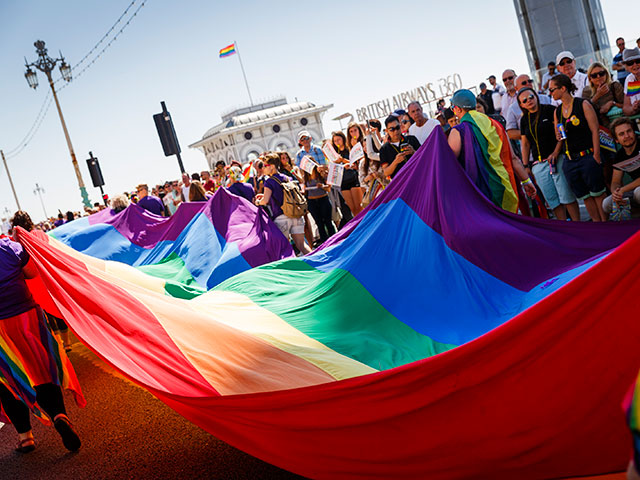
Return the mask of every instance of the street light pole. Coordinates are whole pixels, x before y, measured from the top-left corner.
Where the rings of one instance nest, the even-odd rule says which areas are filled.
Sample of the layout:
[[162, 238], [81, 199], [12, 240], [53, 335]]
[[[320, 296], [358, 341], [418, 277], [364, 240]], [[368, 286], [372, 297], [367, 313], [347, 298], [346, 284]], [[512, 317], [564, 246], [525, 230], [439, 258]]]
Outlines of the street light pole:
[[46, 221], [49, 218], [46, 212], [45, 206], [42, 198], [42, 194], [46, 191], [36, 183], [36, 187], [34, 190], [34, 194], [38, 195], [42, 206]]
[[21, 210], [21, 208], [17, 195], [7, 164], [4, 153], [1, 149], [0, 151], [0, 155], [2, 158], [4, 165], [9, 181], [18, 209], [19, 210]]
[[40, 58], [37, 61], [29, 64], [25, 61], [27, 69], [25, 76], [30, 86], [35, 89], [38, 85], [36, 73], [29, 67], [34, 67], [46, 74], [55, 102], [63, 129], [80, 190], [84, 206], [88, 208], [92, 206], [77, 162], [76, 157], [66, 125], [59, 102], [51, 73], [56, 66], [57, 62], [61, 62], [60, 69], [62, 76], [67, 82], [71, 81], [71, 69], [62, 56], [61, 58], [53, 59], [48, 56], [44, 41], [39, 40], [33, 43]]

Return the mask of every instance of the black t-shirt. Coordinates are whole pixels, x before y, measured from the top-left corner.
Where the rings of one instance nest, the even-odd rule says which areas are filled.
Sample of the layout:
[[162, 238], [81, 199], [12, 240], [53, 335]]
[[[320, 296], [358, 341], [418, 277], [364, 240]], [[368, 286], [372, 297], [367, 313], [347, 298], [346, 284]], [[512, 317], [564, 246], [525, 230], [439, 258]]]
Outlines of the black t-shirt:
[[568, 118], [563, 118], [562, 108], [562, 104], [557, 107], [557, 112], [558, 120], [563, 123], [567, 138], [565, 142], [572, 159], [575, 160], [579, 158], [579, 153], [593, 148], [592, 134], [585, 116], [583, 107], [585, 100], [580, 98], [574, 98], [571, 112]]
[[[640, 153], [640, 138], [636, 137], [636, 143], [635, 147], [633, 151], [630, 155], [626, 153], [624, 148], [620, 149], [616, 154], [614, 163], [618, 163], [629, 159], [639, 155]], [[640, 167], [636, 169], [628, 172], [625, 172], [634, 180], [640, 178]]]
[[493, 90], [486, 89], [488, 90], [484, 93], [480, 93], [480, 96], [485, 102], [487, 104], [488, 110], [486, 113], [488, 115], [494, 114], [495, 112], [495, 107], [493, 101], [492, 94], [494, 93]]
[[539, 105], [540, 110], [538, 115], [523, 111], [520, 127], [521, 134], [526, 136], [531, 147], [534, 161], [540, 161], [546, 158], [553, 152], [557, 145], [554, 122], [554, 117], [555, 107], [551, 105]]
[[[387, 142], [382, 145], [380, 149], [380, 163], [383, 167], [385, 164], [390, 165], [395, 159], [398, 154], [401, 153], [402, 148], [402, 144], [409, 144], [417, 151], [420, 147], [420, 143], [416, 137], [411, 135], [403, 136], [402, 137], [398, 145]], [[404, 165], [406, 163], [406, 159], [396, 167], [395, 171], [390, 175], [392, 179]]]

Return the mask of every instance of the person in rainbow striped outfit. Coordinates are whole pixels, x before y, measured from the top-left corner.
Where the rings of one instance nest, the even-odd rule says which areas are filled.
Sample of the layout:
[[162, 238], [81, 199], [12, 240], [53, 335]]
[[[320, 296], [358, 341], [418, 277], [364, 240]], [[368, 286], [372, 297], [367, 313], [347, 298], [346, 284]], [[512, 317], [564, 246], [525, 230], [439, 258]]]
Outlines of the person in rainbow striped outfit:
[[526, 194], [533, 198], [537, 194], [536, 189], [522, 163], [512, 152], [507, 134], [502, 126], [496, 121], [476, 111], [476, 96], [469, 90], [463, 89], [455, 92], [451, 99], [452, 110], [461, 123], [452, 129], [448, 139], [449, 145], [467, 173], [481, 192], [497, 206], [513, 213], [517, 213], [519, 201], [516, 180], [517, 176]]
[[[61, 387], [71, 389], [79, 406], [86, 405], [75, 373], [61, 343], [56, 340], [47, 327], [43, 311], [35, 302], [26, 283], [26, 279], [35, 278], [38, 274], [35, 264], [20, 244], [4, 237], [0, 242], [0, 421], [12, 423], [20, 436], [16, 451], [23, 453], [33, 451], [36, 446], [31, 427], [29, 414], [30, 410], [46, 424], [52, 423], [60, 435], [66, 448], [73, 452], [80, 448], [81, 442], [66, 414]], [[18, 211], [12, 222], [14, 228], [21, 223], [28, 227], [33, 225], [27, 213]]]

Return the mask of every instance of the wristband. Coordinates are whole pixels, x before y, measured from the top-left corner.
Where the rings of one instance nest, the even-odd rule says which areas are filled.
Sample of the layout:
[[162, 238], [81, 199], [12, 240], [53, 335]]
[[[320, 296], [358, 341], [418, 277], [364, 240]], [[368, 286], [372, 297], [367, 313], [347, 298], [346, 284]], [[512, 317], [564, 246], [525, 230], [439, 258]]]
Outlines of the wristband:
[[521, 185], [524, 186], [528, 184], [531, 184], [532, 182], [530, 178], [528, 178], [524, 181], [521, 181]]

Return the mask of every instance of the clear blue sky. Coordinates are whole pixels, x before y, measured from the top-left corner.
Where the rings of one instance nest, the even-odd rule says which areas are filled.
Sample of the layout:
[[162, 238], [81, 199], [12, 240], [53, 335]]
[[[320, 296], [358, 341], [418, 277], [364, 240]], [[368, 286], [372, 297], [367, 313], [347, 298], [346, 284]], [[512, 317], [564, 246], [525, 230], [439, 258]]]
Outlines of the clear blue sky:
[[[179, 176], [175, 157], [164, 158], [151, 116], [160, 110], [160, 100], [166, 101], [174, 119], [187, 171], [206, 169], [205, 155], [187, 147], [220, 121], [220, 112], [249, 103], [236, 57], [218, 59], [217, 50], [237, 40], [255, 101], [284, 94], [289, 98], [336, 105], [325, 117], [325, 131], [334, 128], [331, 117], [456, 72], [467, 86], [477, 84], [492, 72], [498, 75], [507, 67], [526, 72], [527, 63], [512, 0], [480, 2], [473, 0], [404, 2], [400, 4], [380, 1], [352, 2], [241, 1], [233, 2], [149, 0], [128, 28], [91, 68], [60, 92], [60, 101], [91, 200], [99, 201], [99, 190], [92, 187], [85, 160], [91, 150], [100, 160], [108, 194], [117, 194], [142, 182], [153, 184]], [[32, 125], [48, 90], [44, 75], [39, 73], [40, 87], [31, 91], [24, 78], [24, 58], [35, 61], [34, 40], [43, 39], [53, 57], [60, 49], [72, 66], [78, 62], [113, 24], [132, 0], [67, 0], [63, 2], [3, 0], [0, 5], [0, 147], [6, 151], [16, 147]], [[38, 198], [32, 193], [37, 181], [45, 190], [44, 198], [48, 214], [81, 209], [80, 195], [57, 113], [52, 105], [32, 143], [18, 156], [8, 161], [22, 206], [38, 220], [44, 217]], [[635, 17], [620, 14], [636, 3], [631, 0], [602, 0], [610, 40], [622, 35], [630, 46], [640, 34]], [[16, 210], [4, 169], [0, 167], [0, 218], [5, 207]]]

